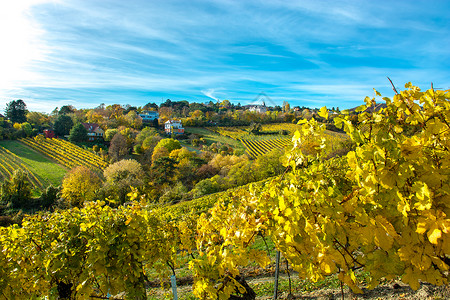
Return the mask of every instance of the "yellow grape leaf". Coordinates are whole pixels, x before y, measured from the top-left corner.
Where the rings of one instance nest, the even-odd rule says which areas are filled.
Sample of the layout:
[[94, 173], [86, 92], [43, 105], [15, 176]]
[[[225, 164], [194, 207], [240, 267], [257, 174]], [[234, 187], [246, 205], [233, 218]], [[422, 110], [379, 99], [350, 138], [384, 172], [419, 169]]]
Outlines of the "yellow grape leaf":
[[227, 229], [224, 227], [220, 229], [220, 235], [225, 238], [227, 237]]
[[341, 128], [341, 130], [344, 122], [344, 119], [339, 117], [335, 117], [334, 119], [334, 123], [337, 128]]
[[318, 113], [320, 117], [322, 117], [326, 119], [328, 119], [328, 108], [327, 110], [326, 106], [325, 106], [321, 108]]
[[410, 286], [413, 290], [417, 290], [420, 286], [419, 281], [419, 279], [421, 279], [420, 273], [416, 272], [414, 272], [410, 267], [406, 269], [405, 273], [402, 277], [402, 281]]
[[380, 247], [384, 250], [387, 251], [390, 249], [391, 249], [393, 242], [393, 237], [388, 235], [387, 234], [385, 231], [379, 228], [376, 228], [374, 231], [374, 240], [376, 245]]
[[429, 241], [433, 244], [438, 244], [438, 239], [441, 238], [442, 234], [441, 230], [435, 227], [434, 228], [429, 230], [427, 234]]
[[432, 258], [433, 265], [434, 263], [439, 269], [443, 271], [447, 271], [449, 270], [449, 266], [438, 257], [435, 256], [433, 257]]
[[427, 255], [423, 253], [414, 253], [414, 254], [410, 259], [411, 263], [420, 270], [423, 271], [427, 270], [431, 265], [431, 258]]
[[381, 215], [377, 215], [375, 219], [376, 219], [377, 224], [382, 226], [382, 227], [390, 236], [394, 237], [398, 237], [398, 235], [395, 229], [391, 223], [384, 217]]
[[394, 125], [394, 131], [397, 133], [402, 133], [403, 132], [403, 128], [400, 126], [396, 125], [395, 127]]
[[431, 208], [432, 204], [431, 192], [430, 191], [426, 183], [422, 182], [415, 182], [412, 188], [412, 190], [417, 193], [415, 193], [416, 197], [419, 200], [414, 204], [414, 208], [418, 209], [419, 210], [427, 210]]
[[300, 125], [304, 124], [308, 122], [306, 119], [302, 119], [298, 121], [297, 124]]
[[279, 210], [282, 211], [286, 209], [286, 204], [284, 198], [285, 197], [279, 197]]
[[403, 216], [406, 217], [408, 216], [408, 213], [410, 210], [409, 200], [408, 202], [398, 190], [397, 192], [397, 196], [399, 199], [397, 206], [397, 210], [402, 213]]
[[320, 264], [320, 267], [323, 272], [328, 275], [334, 273], [336, 269], [336, 266], [334, 262], [329, 258], [325, 258]]
[[396, 184], [396, 174], [387, 170], [381, 170], [379, 173], [379, 183], [385, 188], [389, 189], [393, 188]]
[[80, 225], [80, 231], [86, 231], [89, 227], [86, 225], [88, 224], [82, 223]]
[[355, 110], [356, 112], [360, 112], [365, 111], [367, 107], [365, 106], [367, 105], [362, 105], [358, 106]]
[[408, 159], [416, 159], [420, 157], [422, 153], [422, 147], [421, 143], [416, 136], [405, 140], [401, 145], [401, 152], [404, 157]]
[[428, 223], [425, 218], [419, 218], [419, 220], [417, 224], [416, 232], [420, 234], [424, 234], [428, 228]]

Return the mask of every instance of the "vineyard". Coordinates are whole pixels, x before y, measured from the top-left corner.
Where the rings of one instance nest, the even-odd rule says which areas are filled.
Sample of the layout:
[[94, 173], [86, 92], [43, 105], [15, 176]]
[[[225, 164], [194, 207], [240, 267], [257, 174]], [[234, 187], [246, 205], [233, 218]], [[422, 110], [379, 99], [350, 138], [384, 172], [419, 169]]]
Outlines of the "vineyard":
[[275, 138], [263, 140], [241, 139], [238, 140], [243, 143], [246, 148], [247, 153], [250, 157], [255, 158], [259, 156], [267, 153], [276, 148], [283, 149], [287, 147], [292, 144], [290, 138], [283, 137], [285, 138]]
[[0, 180], [2, 181], [6, 179], [10, 179], [12, 176], [15, 170], [21, 170], [28, 175], [29, 180], [35, 189], [41, 190], [49, 184], [38, 177], [38, 176], [32, 172], [29, 168], [18, 156], [11, 152], [7, 149], [1, 146], [0, 147]]
[[[301, 125], [289, 123], [283, 123], [279, 124], [266, 124], [262, 125], [262, 135], [254, 135], [249, 133], [247, 127], [218, 127], [214, 130], [219, 134], [230, 137], [241, 142], [246, 147], [246, 152], [250, 157], [254, 158], [267, 153], [274, 149], [285, 149], [290, 146], [292, 146], [292, 139], [291, 137], [295, 131], [301, 129]], [[310, 141], [310, 145], [304, 145], [307, 147], [316, 147], [319, 145], [322, 138], [326, 138], [328, 142], [325, 150], [328, 154], [339, 149], [341, 141], [348, 140], [348, 136], [344, 134], [325, 130], [323, 133], [324, 136], [315, 136], [315, 141]], [[287, 135], [277, 134], [282, 131], [286, 131]]]
[[20, 141], [28, 146], [54, 160], [65, 167], [70, 169], [76, 166], [81, 165], [85, 166], [101, 174], [103, 170], [108, 165], [102, 158], [67, 141], [55, 138], [47, 139], [40, 136], [36, 136], [38, 137], [21, 139]]
[[[358, 124], [353, 124], [350, 116], [344, 115], [334, 118], [336, 127], [343, 128], [356, 146], [344, 156], [329, 158], [325, 150], [334, 138], [325, 133], [325, 126], [313, 120], [305, 121], [293, 137], [292, 146], [285, 154], [285, 165], [290, 171], [278, 177], [171, 207], [157, 208], [147, 205], [145, 196], [134, 190], [129, 195], [132, 204], [115, 208], [107, 206], [104, 201], [86, 202], [83, 207], [25, 217], [21, 226], [15, 225], [0, 229], [0, 292], [5, 299], [23, 298], [78, 299], [99, 298], [104, 299], [114, 295], [121, 299], [147, 299], [146, 283], [150, 274], [156, 274], [163, 280], [176, 273], [177, 267], [187, 262], [193, 277], [193, 294], [198, 299], [229, 299], [231, 294], [241, 296], [248, 291], [239, 281], [242, 268], [250, 266], [264, 268], [272, 262], [269, 251], [255, 246], [261, 238], [273, 244], [300, 278], [315, 282], [334, 276], [355, 293], [364, 293], [363, 288], [374, 289], [384, 281], [399, 280], [416, 290], [424, 283], [440, 286], [448, 284], [450, 249], [450, 146], [450, 91], [422, 91], [408, 83], [405, 90], [395, 95], [393, 101], [385, 97], [386, 107], [377, 112], [366, 112], [375, 105], [375, 99], [367, 98], [358, 115]], [[366, 274], [363, 283], [357, 274], [362, 271]], [[327, 119], [327, 109], [318, 114]]]
[[[273, 124], [262, 124], [261, 133], [262, 131], [262, 137], [265, 137], [274, 135], [278, 136], [277, 133], [285, 130], [288, 136], [292, 136], [300, 127], [299, 125], [290, 123], [275, 123]], [[224, 136], [227, 136], [236, 140], [241, 139], [246, 139], [250, 137], [248, 136], [256, 137], [248, 132], [248, 126], [238, 126], [236, 127], [220, 127], [212, 128], [210, 129]]]

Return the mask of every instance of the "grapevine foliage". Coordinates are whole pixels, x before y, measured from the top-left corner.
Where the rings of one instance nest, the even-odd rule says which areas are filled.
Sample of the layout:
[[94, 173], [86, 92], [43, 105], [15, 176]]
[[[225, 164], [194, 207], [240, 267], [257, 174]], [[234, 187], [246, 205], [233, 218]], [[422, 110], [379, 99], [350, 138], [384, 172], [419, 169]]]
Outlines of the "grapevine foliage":
[[[343, 157], [327, 158], [327, 137], [324, 126], [313, 119], [300, 122], [302, 128], [294, 134], [292, 149], [286, 153], [285, 164], [290, 171], [279, 177], [217, 196], [223, 198], [208, 211], [199, 216], [184, 204], [176, 208], [151, 209], [143, 205], [145, 198], [134, 190], [129, 194], [134, 204], [128, 207], [110, 208], [103, 202], [87, 202], [84, 207], [27, 217], [22, 224], [0, 229], [0, 294], [8, 299], [65, 298], [80, 299], [125, 293], [126, 299], [145, 299], [146, 271], [152, 268], [160, 272], [161, 278], [169, 276], [169, 268], [176, 269], [181, 252], [189, 254], [196, 296], [203, 299], [228, 299], [230, 294], [245, 293], [236, 279], [241, 267], [254, 261], [264, 268], [271, 261], [266, 252], [252, 247], [257, 236], [269, 237], [300, 276], [314, 281], [333, 274], [355, 291], [361, 291], [355, 276], [355, 270], [364, 269], [369, 275], [369, 287], [376, 287], [382, 278], [399, 278], [416, 290], [420, 280], [438, 285], [447, 284], [450, 258], [450, 152], [450, 91], [421, 90], [407, 83], [406, 89], [392, 98], [383, 98], [386, 104], [378, 109], [374, 98], [366, 98], [366, 104], [358, 108], [358, 123], [349, 114], [334, 118], [336, 126], [344, 129], [357, 147]], [[205, 200], [191, 203], [193, 209], [206, 210], [216, 201], [209, 195]], [[318, 112], [324, 118], [328, 117], [326, 108]]]
[[[146, 299], [145, 290], [146, 270], [156, 264], [172, 262], [177, 253], [174, 246], [179, 244], [177, 230], [153, 213], [144, 209], [136, 202], [133, 207], [113, 209], [102, 202], [87, 202], [82, 209], [75, 208], [51, 214], [45, 214], [28, 217], [19, 228], [17, 225], [1, 229], [1, 262], [0, 291], [8, 299], [14, 299], [19, 295], [31, 299], [47, 296], [52, 298], [83, 299], [91, 297], [104, 297], [108, 294], [115, 295], [126, 291], [126, 299]], [[161, 276], [166, 277], [168, 272], [161, 269]]]
[[[293, 137], [294, 146], [287, 154], [285, 165], [293, 169], [282, 178], [272, 180], [264, 189], [251, 189], [234, 201], [233, 206], [213, 209], [210, 219], [199, 219], [199, 231], [203, 233], [197, 241], [198, 247], [205, 248], [203, 260], [192, 265], [197, 275], [195, 290], [197, 295], [213, 297], [217, 294], [224, 300], [235, 287], [222, 288], [217, 282], [233, 282], [225, 278], [238, 274], [237, 266], [255, 259], [263, 265], [267, 262], [262, 253], [254, 253], [249, 246], [257, 233], [263, 233], [272, 239], [277, 247], [301, 277], [316, 281], [330, 274], [338, 274], [338, 278], [356, 292], [361, 292], [354, 271], [364, 268], [370, 275], [369, 288], [377, 286], [381, 278], [399, 278], [414, 289], [419, 288], [419, 280], [438, 285], [447, 284], [450, 255], [450, 180], [450, 91], [436, 91], [432, 89], [424, 92], [408, 83], [405, 90], [391, 98], [382, 98], [387, 105], [377, 107], [375, 98], [365, 98], [366, 104], [358, 108], [358, 123], [354, 125], [349, 114], [334, 119], [336, 126], [344, 129], [357, 147], [344, 157], [327, 159], [324, 152], [327, 142], [324, 126], [314, 121], [301, 121], [302, 127]], [[327, 110], [323, 108], [319, 113], [324, 119], [328, 117]]]

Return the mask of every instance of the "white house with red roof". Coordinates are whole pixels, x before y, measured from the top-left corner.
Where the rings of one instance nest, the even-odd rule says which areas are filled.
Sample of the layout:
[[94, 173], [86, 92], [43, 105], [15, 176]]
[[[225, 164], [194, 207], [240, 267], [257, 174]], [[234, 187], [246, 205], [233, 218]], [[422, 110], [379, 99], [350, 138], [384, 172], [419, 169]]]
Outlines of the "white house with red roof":
[[87, 129], [88, 133], [87, 132], [88, 137], [88, 141], [92, 141], [103, 140], [104, 134], [104, 130], [100, 128], [98, 124], [94, 123], [82, 123], [83, 126]]
[[165, 132], [168, 134], [173, 134], [171, 133], [178, 134], [184, 134], [184, 129], [182, 125], [181, 121], [177, 120], [169, 120], [165, 122]]

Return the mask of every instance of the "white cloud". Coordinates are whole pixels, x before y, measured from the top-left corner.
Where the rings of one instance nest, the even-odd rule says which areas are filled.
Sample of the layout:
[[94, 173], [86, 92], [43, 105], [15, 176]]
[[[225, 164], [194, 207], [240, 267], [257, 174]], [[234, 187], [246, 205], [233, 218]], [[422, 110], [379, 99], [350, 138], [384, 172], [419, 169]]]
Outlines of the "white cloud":
[[197, 1], [137, 1], [107, 0], [108, 5], [102, 0], [26, 1], [0, 1], [0, 33], [3, 43], [16, 45], [0, 49], [0, 100], [23, 98], [38, 103], [49, 100], [70, 99], [86, 103], [95, 91], [97, 98], [115, 97], [129, 101], [139, 101], [114, 92], [128, 90], [133, 92], [184, 97], [207, 97], [212, 99], [251, 100], [263, 90], [274, 100], [299, 99], [313, 103], [339, 101], [360, 101], [375, 88], [389, 87], [385, 76], [390, 76], [401, 86], [408, 80], [420, 84], [428, 80], [446, 88], [449, 84], [449, 55], [446, 51], [448, 29], [434, 19], [441, 12], [428, 9], [422, 13], [423, 4], [367, 1], [268, 1], [259, 0], [239, 1], [218, 0], [209, 2]]
[[39, 39], [43, 32], [40, 26], [33, 19], [29, 11], [32, 6], [44, 3], [46, 0], [17, 0], [13, 1], [0, 1], [0, 38], [2, 46], [0, 48], [0, 93], [5, 90], [13, 88], [17, 83], [39, 79], [39, 75], [31, 71], [26, 69], [32, 61], [42, 58], [45, 50], [41, 47]]
[[216, 94], [218, 90], [223, 90], [223, 88], [210, 88], [212, 89], [202, 90], [201, 89], [201, 93], [210, 98], [216, 101], [221, 101], [213, 94]]

